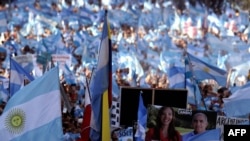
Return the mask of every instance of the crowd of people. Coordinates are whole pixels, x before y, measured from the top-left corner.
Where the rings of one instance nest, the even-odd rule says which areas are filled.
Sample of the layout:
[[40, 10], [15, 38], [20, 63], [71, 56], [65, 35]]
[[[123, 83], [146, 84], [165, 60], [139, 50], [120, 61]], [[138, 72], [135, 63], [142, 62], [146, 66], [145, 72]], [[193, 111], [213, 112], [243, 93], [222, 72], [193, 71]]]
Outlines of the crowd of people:
[[[119, 87], [126, 86], [148, 88], [169, 88], [170, 83], [167, 70], [173, 65], [179, 65], [185, 54], [185, 50], [190, 51], [189, 47], [194, 45], [194, 48], [203, 51], [196, 53], [207, 59], [218, 52], [213, 53], [213, 48], [206, 42], [207, 34], [213, 35], [219, 39], [224, 39], [228, 34], [236, 38], [237, 42], [241, 42], [249, 44], [249, 32], [246, 32], [249, 23], [241, 19], [239, 9], [234, 9], [225, 1], [207, 1], [203, 0], [197, 1], [191, 0], [187, 1], [183, 0], [170, 1], [158, 0], [127, 1], [125, 0], [115, 1], [75, 0], [71, 1], [67, 0], [57, 0], [59, 1], [47, 0], [41, 1], [37, 0], [33, 0], [26, 2], [17, 0], [10, 3], [0, 4], [0, 16], [4, 15], [6, 19], [6, 27], [0, 27], [1, 31], [0, 42], [0, 66], [2, 76], [6, 76], [9, 70], [8, 61], [9, 57], [31, 54], [35, 55], [39, 55], [44, 52], [55, 54], [68, 54], [72, 55], [71, 66], [69, 66], [75, 77], [75, 82], [69, 81], [62, 75], [61, 80], [64, 92], [67, 97], [68, 103], [64, 102], [62, 107], [64, 132], [66, 140], [76, 140], [79, 136], [84, 109], [84, 94], [87, 86], [86, 82], [91, 79], [91, 74], [94, 69], [98, 52], [97, 52], [101, 38], [103, 10], [108, 10], [108, 17], [111, 29], [112, 45], [112, 52], [113, 94], [115, 98], [119, 97]], [[216, 111], [223, 115], [223, 98], [230, 96], [230, 90], [223, 85], [220, 89], [213, 84], [205, 83], [200, 88], [204, 104], [207, 110], [211, 110]], [[177, 53], [182, 57], [178, 58], [167, 58], [166, 54]], [[2, 112], [6, 102], [1, 102], [0, 112]], [[225, 23], [215, 23], [223, 19]], [[225, 52], [221, 55], [225, 55], [229, 52]]]

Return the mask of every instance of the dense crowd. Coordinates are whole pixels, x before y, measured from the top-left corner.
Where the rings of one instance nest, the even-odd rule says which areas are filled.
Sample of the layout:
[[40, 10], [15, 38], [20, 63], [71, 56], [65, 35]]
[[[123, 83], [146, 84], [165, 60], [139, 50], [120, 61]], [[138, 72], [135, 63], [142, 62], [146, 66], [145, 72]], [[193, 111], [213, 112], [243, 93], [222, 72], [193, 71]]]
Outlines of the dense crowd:
[[[8, 25], [8, 29], [1, 33], [0, 66], [2, 76], [8, 77], [9, 66], [6, 64], [9, 57], [30, 54], [40, 54], [44, 52], [68, 54], [72, 54], [72, 64], [70, 68], [73, 73], [75, 78], [74, 82], [67, 80], [62, 74], [60, 77], [64, 92], [67, 97], [62, 104], [63, 122], [64, 135], [66, 140], [75, 140], [80, 137], [81, 126], [84, 110], [84, 95], [87, 83], [91, 78], [91, 74], [94, 69], [102, 28], [102, 18], [104, 9], [108, 9], [108, 17], [110, 22], [112, 39], [112, 52], [113, 64], [112, 68], [113, 78], [113, 94], [115, 98], [119, 98], [119, 87], [126, 86], [148, 88], [169, 88], [169, 80], [167, 70], [172, 65], [172, 62], [161, 61], [160, 56], [169, 51], [171, 53], [171, 49], [178, 49], [178, 53], [184, 57], [186, 51], [190, 45], [194, 45], [198, 49], [204, 50], [202, 56], [209, 57], [212, 53], [212, 49], [206, 42], [206, 34], [211, 34], [219, 39], [223, 39], [226, 35], [217, 25], [213, 25], [211, 21], [207, 21], [209, 14], [220, 19], [226, 18], [228, 24], [232, 21], [237, 22], [232, 25], [226, 25], [223, 29], [232, 34], [239, 42], [243, 42], [249, 45], [249, 33], [243, 32], [249, 27], [239, 19], [240, 12], [239, 9], [234, 9], [223, 0], [217, 1], [209, 1], [203, 0], [197, 1], [191, 0], [187, 1], [183, 0], [170, 1], [158, 0], [126, 1], [126, 0], [102, 2], [93, 0], [93, 1], [76, 0], [72, 1], [65, 0], [53, 1], [34, 1], [23, 3], [23, 4], [16, 2], [0, 5], [0, 11], [5, 11], [9, 14]], [[223, 98], [230, 96], [230, 89], [225, 86], [219, 86], [213, 81], [202, 81], [200, 86], [200, 90], [203, 98], [204, 108], [215, 111], [223, 115]], [[188, 19], [176, 27], [176, 15]], [[57, 43], [46, 46], [47, 40], [52, 41], [57, 41]], [[0, 112], [2, 112], [6, 102], [1, 102]], [[45, 19], [49, 17], [56, 18], [51, 21]], [[54, 38], [58, 33], [60, 38]], [[28, 16], [24, 19], [19, 17]], [[179, 63], [174, 61], [175, 65]]]

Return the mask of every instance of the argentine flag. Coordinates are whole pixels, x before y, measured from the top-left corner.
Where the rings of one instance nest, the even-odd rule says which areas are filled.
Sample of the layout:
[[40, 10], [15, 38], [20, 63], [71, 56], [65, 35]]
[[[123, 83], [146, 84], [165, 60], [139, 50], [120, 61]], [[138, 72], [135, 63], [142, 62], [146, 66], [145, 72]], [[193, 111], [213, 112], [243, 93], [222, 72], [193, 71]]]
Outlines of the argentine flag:
[[34, 80], [33, 76], [30, 75], [21, 65], [17, 63], [14, 59], [10, 58], [10, 85], [9, 83], [10, 91], [10, 95], [11, 97], [24, 86], [24, 81], [26, 77], [29, 81], [33, 81]]
[[197, 81], [201, 81], [207, 79], [212, 79], [216, 81], [220, 86], [226, 86], [227, 73], [226, 71], [205, 62], [188, 53], [187, 55], [188, 55], [189, 62], [187, 63], [191, 64], [192, 72], [194, 77]]
[[250, 97], [249, 93], [250, 87], [250, 82], [247, 83], [239, 88], [239, 89], [235, 91], [232, 95], [227, 98], [223, 98], [224, 104], [224, 110], [225, 114], [229, 117], [238, 117], [248, 115], [250, 113], [250, 109], [248, 108], [250, 105]]
[[29, 84], [24, 87], [14, 95], [8, 102], [0, 118], [0, 140], [3, 141], [57, 141], [62, 140], [62, 136], [63, 134], [62, 129], [61, 106], [61, 99], [60, 95], [59, 82], [58, 67], [56, 67], [51, 70], [47, 72], [41, 77], [33, 81]]
[[139, 103], [137, 117], [138, 115], [138, 125], [135, 135], [136, 141], [143, 141], [145, 140], [146, 132], [147, 115], [147, 110], [145, 106], [144, 105], [142, 96], [142, 92], [140, 92]]

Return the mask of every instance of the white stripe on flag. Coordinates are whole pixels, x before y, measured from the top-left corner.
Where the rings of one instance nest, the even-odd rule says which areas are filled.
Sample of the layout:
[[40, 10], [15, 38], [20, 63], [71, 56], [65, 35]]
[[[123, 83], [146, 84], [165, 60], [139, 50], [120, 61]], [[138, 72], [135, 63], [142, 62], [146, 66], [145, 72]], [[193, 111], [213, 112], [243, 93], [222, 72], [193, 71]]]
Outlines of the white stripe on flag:
[[107, 65], [109, 60], [108, 55], [109, 55], [109, 51], [108, 47], [104, 47], [106, 46], [110, 43], [108, 43], [109, 41], [108, 36], [107, 36], [102, 40], [101, 45], [101, 47], [99, 52], [103, 52], [101, 53], [99, 53], [99, 60], [98, 58], [99, 63], [98, 61], [97, 71], [101, 69], [102, 68], [103, 68]]
[[19, 73], [15, 70], [11, 70], [10, 75], [11, 73], [10, 79], [10, 83], [19, 84], [17, 85], [22, 85], [24, 82], [24, 75]]
[[170, 88], [177, 84], [182, 83], [184, 83], [185, 80], [183, 79], [185, 79], [184, 76], [185, 78], [184, 74], [179, 73], [169, 78], [170, 86], [169, 85]]
[[202, 70], [206, 72], [215, 76], [227, 76], [225, 75], [227, 74], [223, 75], [217, 72], [205, 65], [199, 62], [194, 62], [196, 61], [191, 60], [193, 69], [193, 71], [201, 71]]
[[[45, 125], [50, 122], [56, 119], [57, 118], [61, 117], [61, 112], [59, 106], [60, 108], [60, 92], [59, 90], [55, 90], [46, 94], [40, 95], [29, 101], [20, 105], [14, 107], [3, 113], [3, 114], [0, 119], [0, 137], [4, 136], [6, 140], [11, 140], [28, 132], [28, 131], [35, 130], [35, 129]], [[9, 131], [6, 127], [7, 127], [6, 121], [10, 120], [8, 118], [9, 114], [13, 113], [13, 112], [9, 110], [14, 110], [17, 109], [22, 109], [25, 115], [24, 127], [22, 130], [23, 132], [18, 133], [14, 134], [10, 132]], [[46, 101], [46, 103], [43, 102]], [[15, 129], [12, 130], [15, 131]]]

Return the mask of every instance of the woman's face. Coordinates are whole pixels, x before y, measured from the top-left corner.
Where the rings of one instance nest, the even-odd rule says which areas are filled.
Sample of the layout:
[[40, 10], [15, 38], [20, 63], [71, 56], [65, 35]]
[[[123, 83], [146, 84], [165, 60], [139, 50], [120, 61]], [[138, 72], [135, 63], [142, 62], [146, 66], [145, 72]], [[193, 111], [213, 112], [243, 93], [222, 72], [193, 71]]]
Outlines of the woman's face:
[[163, 125], [169, 125], [173, 118], [173, 114], [171, 109], [170, 108], [166, 108], [163, 112], [160, 118], [161, 118], [161, 121]]

